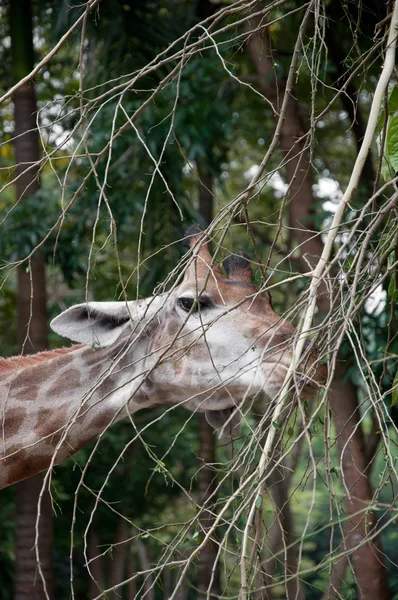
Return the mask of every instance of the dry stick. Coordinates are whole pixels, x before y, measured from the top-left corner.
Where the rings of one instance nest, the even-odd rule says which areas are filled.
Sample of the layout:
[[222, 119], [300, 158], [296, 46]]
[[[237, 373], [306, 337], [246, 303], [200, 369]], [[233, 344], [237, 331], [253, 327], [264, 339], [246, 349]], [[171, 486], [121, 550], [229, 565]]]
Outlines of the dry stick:
[[[101, 494], [109, 478], [117, 463], [121, 458], [125, 451], [126, 450], [127, 450], [129, 446], [136, 438], [135, 438], [129, 442], [125, 447], [123, 451], [119, 456], [119, 457], [114, 465], [108, 473], [105, 481], [99, 492], [99, 494]], [[100, 441], [103, 435], [102, 433], [99, 437], [97, 442], [91, 454], [90, 458], [89, 458], [83, 471], [82, 478], [90, 462], [90, 460], [99, 444]], [[208, 538], [214, 529], [216, 522], [214, 526], [212, 529], [211, 529], [206, 537], [203, 541], [201, 545], [197, 548], [196, 552], [200, 552], [199, 551], [206, 542]], [[155, 365], [147, 372], [148, 376], [157, 365], [161, 359], [163, 357], [159, 358]], [[90, 520], [86, 530], [87, 531], [89, 526], [90, 526], [95, 509], [95, 507], [90, 516]], [[177, 332], [174, 339], [176, 339], [180, 332], [181, 331]], [[93, 388], [87, 393], [91, 393], [95, 388]], [[170, 348], [173, 344], [174, 340], [170, 343]], [[59, 447], [62, 442], [62, 439], [57, 446]], [[55, 458], [55, 454], [53, 458], [52, 465]], [[220, 515], [220, 519], [223, 513], [221, 511]], [[75, 495], [76, 496], [77, 495], [77, 491], [76, 490]], [[63, 438], [64, 440], [65, 438], [65, 433]], [[99, 496], [97, 496], [97, 499], [99, 499]], [[192, 553], [191, 557], [191, 559], [193, 555]], [[184, 571], [183, 575], [185, 573], [185, 569]], [[226, 504], [229, 505], [229, 503]], [[80, 486], [80, 481], [79, 484]], [[188, 567], [188, 562], [187, 565]]]
[[[80, 54], [80, 82], [79, 89], [81, 100], [82, 98], [82, 82], [83, 74], [82, 70], [83, 44], [85, 36], [86, 26], [88, 16], [91, 11], [100, 0], [89, 1], [86, 4], [86, 9], [78, 20], [67, 33], [61, 39], [49, 54], [37, 66], [25, 79], [29, 79], [35, 75], [40, 69], [57, 51], [62, 44], [77, 27], [78, 25], [82, 24], [82, 28]], [[46, 476], [44, 479], [38, 501], [38, 509], [35, 527], [35, 546], [36, 560], [40, 577], [43, 583], [46, 599], [49, 600], [44, 575], [42, 571], [39, 553], [39, 525], [40, 521], [42, 500], [46, 487]], [[25, 82], [22, 79], [14, 88], [16, 89]], [[70, 559], [72, 561], [73, 543], [71, 545], [71, 552]], [[72, 598], [74, 598], [74, 591], [72, 585]], [[71, 577], [73, 580], [73, 569], [71, 569]], [[51, 498], [51, 492], [49, 487], [49, 492]], [[82, 113], [82, 103], [80, 106]], [[9, 93], [14, 92], [11, 89]], [[2, 99], [0, 99], [1, 104]]]
[[[137, 262], [136, 271], [137, 277], [136, 292], [137, 300], [139, 297], [140, 275], [142, 242], [145, 235], [144, 228], [144, 223], [147, 211], [149, 198], [155, 179], [157, 173], [160, 172], [160, 167], [169, 139], [174, 128], [175, 112], [179, 101], [181, 80], [185, 59], [186, 61], [185, 52], [189, 37], [187, 37], [185, 42], [178, 72], [175, 96], [171, 113], [171, 119], [169, 128], [160, 152], [158, 160], [155, 160], [155, 167], [152, 173], [145, 197], [140, 226], [137, 251]], [[179, 206], [172, 193], [172, 198], [179, 211], [181, 221], [183, 221], [183, 215]]]
[[[360, 243], [360, 247], [359, 256], [355, 270], [355, 279], [351, 294], [350, 304], [344, 316], [345, 326], [341, 327], [335, 346], [337, 349], [340, 345], [344, 332], [347, 332], [352, 327], [351, 323], [355, 315], [355, 310], [359, 308], [358, 300], [354, 304], [353, 299], [358, 297], [355, 292], [357, 287], [358, 274], [361, 269], [365, 254], [368, 245], [373, 231], [377, 228], [387, 212], [395, 205], [397, 198], [395, 193], [390, 201], [382, 208], [370, 225], [366, 234], [365, 240]], [[329, 586], [335, 585], [331, 582], [336, 582], [340, 577], [340, 572], [343, 571], [343, 562], [345, 568], [350, 558], [348, 554], [338, 563], [338, 570], [335, 574], [329, 573], [330, 577]], [[388, 441], [385, 437], [385, 429], [380, 422], [381, 416], [377, 416], [378, 428], [381, 432], [385, 447], [389, 448]], [[350, 497], [350, 492], [345, 481], [343, 469], [341, 473], [347, 496]], [[360, 365], [360, 361], [353, 345], [353, 351], [357, 358], [357, 364]], [[376, 401], [372, 400], [371, 404], [377, 413]], [[343, 454], [351, 438], [351, 435], [344, 447]], [[367, 384], [367, 378], [362, 372], [363, 379]], [[365, 206], [371, 203], [373, 199], [369, 199]], [[373, 397], [369, 389], [368, 390], [369, 398]], [[393, 465], [391, 456], [389, 452], [390, 463]], [[372, 372], [370, 368], [368, 370], [372, 377]], [[365, 357], [362, 353], [362, 358], [366, 361]], [[381, 396], [379, 396], [380, 402], [382, 402]]]
[[261, 178], [267, 164], [278, 142], [285, 118], [287, 108], [293, 86], [298, 60], [302, 46], [302, 42], [303, 38], [314, 1], [312, 0], [307, 6], [307, 10], [301, 23], [290, 66], [283, 101], [274, 135], [270, 145], [257, 171], [243, 193], [237, 198], [237, 202], [241, 203], [245, 206], [249, 201], [249, 196], [253, 189]]
[[76, 22], [72, 26], [61, 38], [57, 44], [53, 48], [36, 66], [33, 70], [10, 89], [0, 98], [0, 104], [4, 102], [8, 98], [18, 89], [33, 78], [41, 69], [58, 51], [64, 43], [86, 18], [87, 12], [91, 12], [100, 1], [101, 0], [88, 0], [86, 4], [86, 9]]
[[[84, 32], [87, 18], [91, 10], [98, 4], [99, 0], [88, 0], [85, 10], [81, 16], [46, 57], [39, 63], [33, 71], [20, 81], [0, 99], [0, 104], [3, 101], [20, 87], [21, 87], [32, 78], [51, 57], [56, 54], [57, 51], [66, 40], [82, 22], [83, 33]], [[40, 578], [43, 584], [43, 589], [46, 599], [50, 600], [44, 575], [40, 559], [39, 542], [39, 527], [41, 515], [41, 509], [43, 497], [46, 489], [45, 481], [43, 481], [42, 487], [39, 496], [37, 506], [37, 513], [35, 525], [35, 543], [34, 545], [36, 558], [36, 562]], [[31, 303], [33, 300], [33, 286], [31, 287], [32, 293]], [[31, 307], [31, 317], [32, 315], [32, 305]], [[51, 497], [51, 493], [49, 489], [50, 499]]]
[[[103, 591], [100, 595], [96, 596], [93, 600], [99, 600], [111, 591], [115, 591], [140, 576], [148, 574], [149, 571], [139, 571], [134, 575], [125, 579], [124, 581], [114, 586]], [[374, 539], [379, 535], [379, 533], [385, 530], [396, 520], [397, 511], [395, 510], [393, 515], [384, 523], [382, 525], [379, 532], [373, 532], [369, 537], [370, 541]], [[313, 573], [313, 566], [300, 570], [299, 575], [303, 577], [308, 574]], [[169, 563], [169, 567], [180, 566], [184, 565], [185, 561], [181, 560], [174, 560]], [[158, 571], [164, 568], [164, 564], [159, 564], [152, 567], [149, 572]], [[346, 550], [336, 556], [334, 560], [339, 560], [347, 554]], [[327, 560], [322, 563], [322, 567], [326, 567], [333, 560], [330, 556]], [[175, 588], [174, 592], [167, 600], [172, 600], [176, 599], [176, 595], [177, 588]], [[191, 558], [198, 553], [196, 550], [191, 553]], [[358, 549], [361, 545], [360, 543], [355, 546], [354, 550]], [[295, 575], [288, 578], [290, 580], [297, 576]], [[355, 514], [360, 514], [364, 511], [360, 511]], [[382, 504], [378, 504], [378, 506], [383, 506]], [[329, 527], [328, 523], [325, 527]], [[271, 586], [267, 586], [266, 590]]]
[[[74, 202], [79, 192], [84, 187], [86, 180], [91, 176], [91, 169], [86, 176], [84, 181], [76, 192], [66, 208], [53, 226], [43, 239], [30, 254], [23, 260], [19, 261], [13, 265], [15, 267], [27, 260], [36, 250], [41, 247], [54, 230], [59, 226], [61, 226], [65, 215], [67, 211]], [[242, 199], [252, 191], [253, 187], [253, 179], [243, 192], [228, 205], [213, 222], [215, 226], [217, 222], [221, 222], [225, 215], [225, 213], [229, 213], [232, 209], [236, 210]], [[153, 93], [150, 98], [143, 103], [140, 108], [136, 110], [132, 118], [136, 117], [155, 96], [172, 77], [175, 72], [178, 68], [177, 66], [165, 77]], [[97, 156], [95, 166], [102, 156], [107, 150], [112, 141], [121, 135], [128, 124], [129, 123], [125, 123]], [[268, 151], [261, 164], [261, 166], [256, 177], [258, 182], [261, 178], [261, 171], [263, 171], [269, 158], [269, 153]], [[327, 111], [334, 100], [318, 115], [317, 120], [320, 120]], [[242, 23], [251, 18], [257, 17], [261, 12], [255, 13], [241, 20]], [[15, 182], [18, 176], [14, 180], [3, 186], [2, 191], [10, 185]], [[378, 43], [370, 52], [368, 58], [377, 49]], [[354, 70], [347, 82], [355, 75], [356, 70]], [[277, 20], [273, 20], [266, 25], [269, 26]], [[219, 33], [227, 29], [227, 27], [216, 32]], [[176, 53], [172, 58], [180, 55], [180, 53]], [[126, 84], [128, 89], [132, 82]], [[280, 0], [280, 4], [287, 0]], [[276, 130], [274, 135], [278, 134], [278, 130]], [[283, 115], [283, 108], [280, 114]], [[277, 1], [274, 5], [275, 7], [278, 3]], [[33, 167], [29, 166], [27, 170]], [[287, 83], [286, 89], [289, 88]], [[341, 89], [337, 95], [341, 93]], [[79, 127], [80, 120], [77, 125]], [[146, 71], [143, 68], [142, 72]], [[136, 78], [140, 75], [138, 74]]]
[[[159, 58], [179, 41], [183, 40], [192, 31], [197, 27], [197, 25], [180, 38], [171, 44], [166, 50], [162, 52], [150, 63], [140, 70], [136, 71], [132, 74], [123, 77], [130, 77], [134, 74], [134, 79], [114, 88], [108, 92], [87, 103], [96, 104], [105, 97], [121, 88], [131, 89], [136, 80], [148, 74], [152, 71], [174, 60], [180, 59], [181, 51], [155, 64]], [[261, 16], [265, 17], [272, 9], [285, 3], [288, 0], [281, 0], [268, 7], [243, 18], [239, 21], [228, 25], [214, 32], [213, 36], [223, 33], [230, 29], [238, 27], [250, 19]], [[199, 40], [187, 47], [187, 57], [207, 49], [206, 47], [198, 48], [207, 36], [203, 35]], [[328, 105], [317, 117], [316, 121], [318, 121], [328, 112], [329, 108], [337, 96], [344, 91], [344, 85], [338, 92], [336, 96]], [[231, 13], [232, 9], [220, 11], [216, 14], [218, 22], [223, 17]], [[369, 51], [368, 58], [376, 51], [381, 42], [379, 42]], [[347, 80], [345, 86], [351, 80], [361, 65], [358, 66], [351, 74]], [[268, 28], [282, 19], [278, 18], [272, 20], [267, 23]], [[282, 18], [285, 18], [307, 6], [305, 5], [299, 9], [292, 10]], [[169, 77], [165, 77], [156, 91], [158, 91], [168, 81]], [[234, 38], [235, 41], [248, 35], [248, 33], [242, 33]], [[17, 178], [2, 187], [2, 191], [15, 182]], [[261, 26], [249, 32], [249, 34], [253, 33], [262, 27]], [[201, 26], [210, 19], [207, 19], [198, 25]], [[246, 6], [247, 11], [253, 2]], [[106, 146], [101, 153], [101, 155], [107, 150]], [[106, 83], [111, 83], [116, 80], [110, 80]], [[29, 168], [35, 168], [34, 164]], [[47, 61], [50, 56], [45, 59]], [[81, 125], [78, 122], [77, 126]], [[16, 138], [11, 138], [11, 141]]]
[[[166, 65], [173, 61], [181, 58], [182, 52], [180, 49], [170, 56], [166, 55], [172, 48], [180, 44], [196, 30], [200, 26], [202, 27], [210, 21], [209, 28], [214, 26], [223, 19], [243, 9], [246, 11], [251, 9], [252, 5], [257, 4], [259, 0], [253, 0], [241, 8], [236, 7], [242, 3], [238, 2], [227, 9], [223, 9], [199, 23], [195, 25], [181, 36], [172, 42], [166, 49], [161, 52], [150, 62], [146, 66], [131, 73], [115, 79], [108, 80], [107, 85], [126, 77], [134, 78], [130, 81], [124, 82], [103, 93], [92, 101], [97, 103], [111, 94], [126, 87], [130, 88], [137, 80]], [[213, 32], [213, 36], [222, 34], [232, 29], [235, 30], [247, 21], [249, 17], [245, 16], [241, 20], [226, 23], [228, 24]], [[186, 55], [196, 54], [207, 48], [199, 48], [207, 36], [204, 34], [196, 40], [186, 47]], [[275, 9], [287, 3], [287, 0], [275, 0], [275, 2], [250, 16], [266, 15]], [[299, 9], [295, 9], [280, 17], [280, 16], [269, 22], [269, 25], [273, 24], [302, 9], [303, 7]], [[235, 41], [246, 35], [245, 33], [240, 33], [229, 41]], [[91, 91], [103, 85], [90, 88], [86, 91]], [[228, 43], [221, 41], [220, 44]]]
[[[139, 71], [133, 73], [135, 76], [133, 80], [115, 88], [112, 88], [111, 92], [115, 92], [120, 87], [130, 89], [134, 82], [139, 78], [149, 73], [151, 70], [156, 69], [165, 64], [167, 64], [172, 60], [179, 58], [182, 52], [180, 51], [158, 63], [153, 65], [166, 51], [164, 51], [157, 56], [151, 63]], [[234, 24], [230, 24], [216, 31], [213, 35], [219, 35], [232, 27], [236, 27], [246, 22], [251, 18], [255, 18], [261, 15], [264, 16], [269, 13], [271, 9], [284, 4], [286, 0], [275, 1], [273, 5], [247, 16]], [[167, 75], [162, 81], [149, 99], [134, 113], [133, 118], [137, 115], [169, 80], [174, 71], [174, 69], [171, 74]], [[205, 37], [201, 35], [201, 39], [187, 47], [187, 57], [190, 53], [194, 54], [207, 49], [206, 47], [201, 49], [198, 47]], [[318, 122], [328, 111], [331, 105], [339, 94], [343, 92], [345, 86], [343, 86], [338, 92], [335, 97], [321, 113], [317, 116], [316, 121]], [[216, 14], [218, 22], [223, 15], [224, 17], [232, 12], [232, 8], [225, 11], [220, 11]], [[368, 59], [377, 49], [381, 42], [380, 41], [372, 48], [368, 55]], [[347, 80], [345, 85], [348, 84], [361, 65], [359, 65], [351, 74]], [[110, 91], [92, 101], [96, 104], [107, 95], [109, 95]], [[110, 141], [98, 155], [98, 159], [105, 153], [111, 141]], [[248, 193], [251, 189], [249, 184], [248, 188], [238, 196], [237, 200], [243, 197], [245, 193]], [[18, 177], [16, 178], [2, 187], [2, 190], [6, 189], [10, 185], [14, 183]], [[115, 137], [119, 137], [124, 130], [126, 124], [120, 128]], [[280, 20], [280, 18], [268, 22], [267, 27], [268, 27]], [[247, 33], [243, 33], [234, 38], [235, 41], [240, 38], [247, 36]], [[180, 38], [182, 41], [193, 29], [188, 31], [185, 35]], [[286, 17], [298, 10], [296, 9], [287, 13]], [[25, 170], [25, 171], [35, 167], [35, 164], [33, 164]], [[249, 9], [253, 2], [246, 5], [246, 9]], [[264, 159], [262, 164], [264, 169], [266, 160]], [[255, 33], [260, 27], [250, 32], [251, 33]], [[239, 6], [239, 2], [232, 6]], [[202, 21], [202, 25], [208, 21]], [[176, 42], [175, 42], [168, 48], [171, 48]], [[305, 5], [299, 9], [302, 10], [306, 5]], [[304, 136], [296, 141], [299, 142]], [[107, 83], [110, 83], [115, 80], [111, 80]], [[80, 125], [79, 121], [76, 127]], [[51, 56], [45, 58], [47, 59]]]
[[[346, 190], [337, 209], [319, 261], [312, 274], [307, 308], [304, 315], [299, 332], [300, 336], [293, 350], [292, 362], [286, 375], [272, 418], [272, 423], [277, 423], [285, 403], [285, 397], [289, 388], [291, 380], [298, 364], [303, 351], [305, 342], [309, 334], [315, 311], [317, 292], [323, 273], [324, 269], [328, 262], [336, 236], [340, 227], [345, 209], [352, 197], [358, 185], [362, 170], [373, 139], [383, 98], [394, 68], [398, 20], [398, 2], [396, 1], [393, 13], [387, 43], [386, 57], [373, 99], [364, 138], [359, 152]], [[245, 529], [241, 558], [241, 575], [242, 585], [240, 600], [246, 600], [247, 596], [246, 581], [246, 557], [250, 526], [255, 512], [257, 500], [262, 498], [262, 485], [252, 504]], [[257, 470], [257, 476], [260, 482], [263, 478], [265, 470], [268, 465], [270, 451], [273, 445], [276, 433], [276, 427], [271, 427], [265, 443]]]
[[[251, 190], [256, 184], [260, 178], [269, 159], [278, 141], [282, 129], [296, 70], [298, 59], [303, 43], [303, 39], [314, 2], [311, 2], [308, 6], [300, 26], [289, 71], [285, 92], [277, 125], [273, 139], [269, 148], [261, 163], [257, 172], [252, 179], [246, 191], [241, 197], [242, 204], [246, 205], [249, 200], [249, 195]], [[240, 565], [241, 577], [241, 583], [240, 600], [246, 600], [247, 596], [247, 580], [246, 565], [249, 536], [249, 532], [256, 510], [258, 497], [262, 503], [263, 487], [261, 481], [263, 477], [265, 469], [268, 463], [268, 455], [275, 438], [276, 428], [271, 426], [264, 447], [260, 462], [256, 471], [260, 485], [250, 510], [244, 532], [242, 546]], [[292, 367], [296, 362], [293, 355], [292, 364], [287, 374], [278, 398], [283, 399], [277, 403], [271, 422], [272, 423], [277, 421], [284, 406], [283, 398], [287, 394], [290, 384], [292, 373]], [[297, 346], [301, 343], [299, 339]]]

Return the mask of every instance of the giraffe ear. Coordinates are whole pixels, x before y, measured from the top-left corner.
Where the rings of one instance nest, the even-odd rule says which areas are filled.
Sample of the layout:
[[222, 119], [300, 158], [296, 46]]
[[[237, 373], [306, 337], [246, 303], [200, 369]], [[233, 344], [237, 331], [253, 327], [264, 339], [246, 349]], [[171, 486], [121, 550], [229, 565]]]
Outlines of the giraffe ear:
[[154, 322], [162, 309], [167, 295], [160, 294], [146, 299], [126, 302], [89, 302], [73, 306], [62, 313], [50, 323], [51, 328], [60, 335], [73, 341], [93, 346], [105, 347], [114, 343], [127, 328], [136, 329], [138, 335], [147, 327], [150, 321]]
[[131, 320], [131, 315], [128, 306], [125, 302], [90, 302], [76, 305], [66, 310], [50, 322], [51, 327], [56, 333], [73, 341], [89, 345], [102, 347], [110, 345], [116, 341], [124, 330], [128, 327]]

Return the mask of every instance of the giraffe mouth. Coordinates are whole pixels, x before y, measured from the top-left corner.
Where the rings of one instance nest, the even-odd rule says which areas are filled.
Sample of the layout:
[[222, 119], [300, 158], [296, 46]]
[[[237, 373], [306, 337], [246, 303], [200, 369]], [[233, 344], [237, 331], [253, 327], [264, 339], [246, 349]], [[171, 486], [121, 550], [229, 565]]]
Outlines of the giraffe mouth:
[[[304, 394], [305, 397], [313, 397], [320, 388], [326, 383], [327, 377], [327, 366], [314, 361], [310, 358], [301, 362], [300, 367], [292, 375], [290, 380], [288, 389], [289, 393], [298, 394]], [[291, 364], [284, 355], [283, 359], [270, 361], [266, 359], [262, 362], [265, 373], [265, 382], [262, 390], [269, 394], [269, 389], [278, 390], [284, 387], [285, 380]]]

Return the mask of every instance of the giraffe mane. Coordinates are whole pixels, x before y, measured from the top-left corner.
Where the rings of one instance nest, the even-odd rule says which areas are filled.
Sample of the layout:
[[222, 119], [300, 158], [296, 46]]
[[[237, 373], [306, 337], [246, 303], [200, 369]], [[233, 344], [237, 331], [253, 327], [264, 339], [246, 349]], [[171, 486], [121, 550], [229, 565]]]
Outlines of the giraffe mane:
[[7, 358], [0, 358], [0, 376], [7, 373], [18, 370], [18, 372], [26, 368], [34, 366], [41, 363], [71, 352], [83, 347], [82, 343], [69, 347], [59, 348], [48, 351], [40, 352], [32, 355], [24, 356], [14, 356]]

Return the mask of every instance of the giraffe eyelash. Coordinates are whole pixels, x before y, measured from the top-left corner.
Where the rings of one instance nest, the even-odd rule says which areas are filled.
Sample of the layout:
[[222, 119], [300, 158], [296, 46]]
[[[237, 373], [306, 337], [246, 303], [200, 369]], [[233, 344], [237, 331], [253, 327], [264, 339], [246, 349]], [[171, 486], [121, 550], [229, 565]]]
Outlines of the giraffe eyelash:
[[182, 297], [178, 299], [178, 305], [186, 312], [198, 312], [198, 310], [204, 310], [212, 306], [211, 300], [203, 298], [199, 299], [191, 297]]

